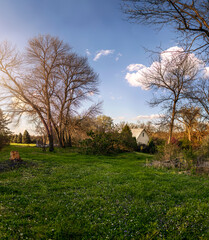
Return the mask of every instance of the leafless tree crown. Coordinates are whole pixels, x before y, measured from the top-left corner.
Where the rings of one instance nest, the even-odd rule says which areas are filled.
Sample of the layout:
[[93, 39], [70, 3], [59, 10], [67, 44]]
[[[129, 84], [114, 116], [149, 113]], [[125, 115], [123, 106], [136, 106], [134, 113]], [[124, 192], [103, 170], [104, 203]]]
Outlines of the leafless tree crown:
[[[135, 22], [140, 23], [151, 25], [157, 25], [158, 27], [162, 27], [170, 25], [182, 33], [185, 37], [186, 42], [190, 40], [189, 44], [192, 45], [195, 41], [195, 49], [201, 50], [202, 52], [209, 51], [209, 0], [197, 0], [199, 1], [191, 0], [123, 0], [122, 7], [123, 11], [131, 22]], [[205, 56], [208, 60], [206, 54]]]
[[[64, 132], [71, 116], [77, 112], [84, 100], [89, 100], [91, 95], [98, 93], [98, 76], [89, 65], [87, 59], [79, 56], [72, 51], [68, 44], [64, 43], [56, 37], [48, 35], [40, 36], [30, 39], [25, 53], [21, 56], [15, 53], [14, 49], [6, 42], [0, 45], [0, 70], [2, 74], [2, 80], [1, 85], [5, 91], [4, 98], [10, 99], [10, 109], [15, 113], [20, 115], [26, 113], [35, 119], [38, 118], [42, 123], [45, 129], [53, 151], [53, 134], [55, 132], [62, 146], [64, 139]], [[95, 105], [91, 110], [96, 109]]]

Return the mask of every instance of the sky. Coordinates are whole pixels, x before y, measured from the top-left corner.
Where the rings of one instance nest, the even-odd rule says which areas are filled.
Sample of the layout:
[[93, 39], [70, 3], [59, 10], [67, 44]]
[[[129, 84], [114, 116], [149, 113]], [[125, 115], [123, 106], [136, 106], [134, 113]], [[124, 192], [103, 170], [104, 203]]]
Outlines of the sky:
[[[128, 67], [132, 64], [141, 64], [144, 66], [148, 66], [153, 62], [145, 49], [154, 50], [160, 46], [163, 50], [177, 45], [177, 39], [172, 30], [166, 29], [159, 31], [149, 26], [145, 26], [138, 24], [129, 23], [121, 10], [121, 0], [17, 0], [9, 0], [5, 1], [1, 0], [0, 17], [0, 41], [8, 40], [22, 51], [26, 45], [28, 40], [40, 34], [49, 34], [53, 36], [57, 36], [65, 42], [68, 43], [77, 54], [88, 57], [89, 64], [99, 76], [100, 83], [99, 88], [100, 92], [98, 96], [94, 97], [96, 101], [103, 101], [103, 106], [102, 113], [113, 118], [116, 124], [121, 121], [134, 122], [138, 120], [151, 120], [160, 113], [160, 108], [151, 108], [147, 103], [152, 97], [153, 92], [142, 89], [140, 86], [132, 86], [127, 79]], [[26, 127], [31, 128], [24, 119], [18, 128], [11, 130], [18, 131], [23, 131]]]

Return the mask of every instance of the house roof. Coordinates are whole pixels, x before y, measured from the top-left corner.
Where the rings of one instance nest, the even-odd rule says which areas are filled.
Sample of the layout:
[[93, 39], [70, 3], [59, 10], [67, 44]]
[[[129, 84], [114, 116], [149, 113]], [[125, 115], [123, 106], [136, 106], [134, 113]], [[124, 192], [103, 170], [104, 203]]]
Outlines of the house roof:
[[146, 129], [142, 128], [138, 128], [136, 129], [131, 129], [132, 135], [134, 137], [137, 139], [142, 132], [142, 131]]

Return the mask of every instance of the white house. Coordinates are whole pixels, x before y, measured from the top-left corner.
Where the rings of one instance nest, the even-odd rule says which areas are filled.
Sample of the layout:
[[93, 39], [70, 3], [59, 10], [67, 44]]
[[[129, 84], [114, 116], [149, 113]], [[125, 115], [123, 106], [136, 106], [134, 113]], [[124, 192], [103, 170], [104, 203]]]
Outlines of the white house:
[[131, 129], [132, 135], [132, 136], [136, 138], [137, 145], [144, 144], [144, 145], [148, 145], [149, 139], [149, 137], [146, 131], [144, 130], [146, 129], [140, 128], [136, 129]]

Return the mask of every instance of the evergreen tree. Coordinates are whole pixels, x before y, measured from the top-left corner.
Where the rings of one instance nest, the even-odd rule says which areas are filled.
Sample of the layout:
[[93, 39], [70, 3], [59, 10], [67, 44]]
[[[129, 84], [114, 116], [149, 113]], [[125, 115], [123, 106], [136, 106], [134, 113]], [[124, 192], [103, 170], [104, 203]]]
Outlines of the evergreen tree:
[[23, 134], [19, 133], [17, 141], [17, 143], [22, 143], [22, 135]]
[[30, 135], [27, 130], [25, 130], [23, 136], [22, 140], [23, 142], [24, 143], [28, 143], [26, 144], [31, 143]]
[[137, 147], [136, 138], [132, 137], [132, 133], [129, 126], [126, 124], [123, 128], [120, 135], [121, 135], [121, 143], [126, 151], [132, 151], [137, 149]]
[[16, 143], [18, 142], [18, 135], [16, 134], [15, 133], [13, 142]]
[[11, 144], [12, 143], [15, 143], [15, 135], [12, 135], [10, 139]]
[[9, 143], [10, 139], [10, 136], [11, 132], [8, 128], [7, 126], [10, 122], [10, 121], [6, 115], [5, 115], [1, 109], [0, 110], [0, 148], [1, 148], [5, 145]]

